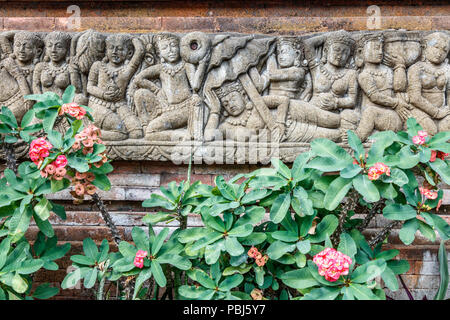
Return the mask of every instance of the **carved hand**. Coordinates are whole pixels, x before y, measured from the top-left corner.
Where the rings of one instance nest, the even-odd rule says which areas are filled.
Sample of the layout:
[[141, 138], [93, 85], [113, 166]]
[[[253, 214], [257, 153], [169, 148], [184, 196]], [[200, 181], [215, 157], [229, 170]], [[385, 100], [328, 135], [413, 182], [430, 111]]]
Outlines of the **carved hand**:
[[280, 123], [276, 123], [272, 129], [271, 128], [271, 133], [272, 141], [280, 142], [284, 136], [285, 129], [285, 125]]
[[385, 54], [384, 52], [384, 61], [386, 65], [392, 68], [399, 65], [404, 65], [405, 63], [404, 58], [400, 55], [394, 54], [390, 54], [386, 52]]
[[320, 95], [320, 100], [322, 109], [327, 110], [333, 110], [337, 107], [337, 103], [336, 99], [333, 95], [332, 93], [326, 93]]

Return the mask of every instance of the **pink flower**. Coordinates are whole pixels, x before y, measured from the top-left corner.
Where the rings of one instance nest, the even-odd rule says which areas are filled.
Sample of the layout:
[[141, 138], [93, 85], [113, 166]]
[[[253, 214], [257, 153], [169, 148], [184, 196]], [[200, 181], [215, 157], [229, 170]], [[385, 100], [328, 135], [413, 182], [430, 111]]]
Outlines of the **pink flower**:
[[422, 187], [419, 187], [419, 189], [420, 193], [426, 197], [428, 199], [433, 200], [437, 198], [438, 194], [438, 192], [434, 190], [427, 189]]
[[82, 173], [77, 171], [76, 170], [75, 177], [78, 180], [82, 180], [86, 178], [87, 177], [87, 173], [86, 172]]
[[142, 269], [144, 265], [144, 261], [143, 258], [135, 257], [134, 261], [134, 265], [138, 268]]
[[59, 155], [53, 163], [57, 168], [62, 168], [60, 167], [64, 168], [67, 164], [67, 159], [65, 155]]
[[440, 151], [432, 150], [431, 153], [430, 162], [433, 162], [438, 158], [442, 160], [446, 160], [445, 159], [449, 154], [450, 153], [445, 153]]
[[434, 162], [435, 161], [437, 156], [437, 152], [436, 150], [432, 150], [431, 152], [431, 156], [429, 161], [432, 162]]
[[49, 156], [49, 152], [53, 147], [53, 145], [49, 142], [44, 139], [46, 138], [38, 138], [34, 140], [33, 140], [30, 145], [29, 156], [32, 161], [37, 165], [40, 166], [40, 165], [44, 159], [45, 158]]
[[145, 258], [148, 254], [148, 252], [143, 250], [138, 250], [136, 254], [136, 257], [143, 258]]
[[383, 174], [387, 174], [385, 175], [390, 176], [390, 168], [386, 165], [384, 163], [378, 162], [373, 165], [373, 166], [369, 168], [368, 172], [368, 176], [369, 180], [377, 180]]
[[50, 175], [53, 175], [55, 173], [56, 169], [56, 168], [53, 164], [49, 164], [45, 167], [45, 171]]
[[413, 137], [412, 140], [414, 144], [421, 145], [425, 143], [425, 137], [424, 137], [417, 135]]
[[332, 248], [327, 248], [322, 251], [313, 257], [313, 261], [318, 267], [319, 275], [324, 276], [327, 281], [333, 282], [339, 279], [340, 275], [347, 275], [349, 271], [349, 268], [352, 262], [352, 259], [346, 255]]
[[254, 258], [257, 253], [258, 253], [258, 249], [256, 247], [252, 246], [249, 250], [248, 253], [247, 253], [250, 258]]
[[63, 167], [60, 167], [56, 168], [55, 174], [59, 176], [64, 177], [66, 173], [66, 169]]
[[66, 103], [68, 104], [63, 104], [59, 112], [59, 115], [62, 115], [64, 113], [68, 114], [73, 117], [79, 120], [83, 118], [85, 116], [86, 112], [86, 110], [82, 107], [80, 106], [76, 103]]
[[372, 167], [368, 170], [368, 176], [369, 180], [376, 180], [380, 177], [380, 173], [379, 172], [376, 168]]
[[81, 183], [77, 183], [75, 186], [75, 191], [76, 195], [80, 196], [84, 195], [84, 191], [85, 191], [84, 187]]
[[423, 130], [419, 130], [418, 132], [418, 136], [419, 136], [423, 138], [424, 138], [428, 137], [428, 133], [427, 132]]
[[85, 186], [86, 192], [89, 195], [93, 195], [96, 191], [96, 187], [94, 185], [90, 184], [89, 184]]
[[255, 260], [256, 264], [261, 267], [265, 265], [268, 260], [269, 259], [267, 255], [265, 255]]

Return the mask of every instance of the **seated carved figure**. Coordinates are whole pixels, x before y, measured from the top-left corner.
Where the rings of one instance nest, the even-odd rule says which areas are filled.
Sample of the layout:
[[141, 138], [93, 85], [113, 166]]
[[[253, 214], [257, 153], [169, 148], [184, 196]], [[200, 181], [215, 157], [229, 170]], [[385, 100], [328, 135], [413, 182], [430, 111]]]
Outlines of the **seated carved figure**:
[[69, 51], [71, 38], [69, 34], [61, 32], [52, 32], [47, 34], [44, 40], [45, 46], [45, 52], [44, 61], [37, 64], [33, 76], [33, 93], [42, 93], [48, 91], [53, 92], [61, 96], [67, 86], [73, 83], [73, 73], [69, 65]]
[[359, 42], [357, 57], [362, 68], [358, 76], [358, 83], [362, 90], [362, 101], [361, 103], [362, 113], [360, 122], [356, 132], [362, 141], [365, 141], [374, 129], [381, 130], [388, 130], [397, 131], [402, 129], [404, 121], [411, 115], [409, 111], [411, 108], [400, 96], [396, 96], [394, 89], [397, 80], [392, 69], [382, 64], [383, 56], [383, 38], [381, 34], [371, 34], [362, 36]]
[[[140, 63], [144, 52], [142, 44], [139, 39], [135, 38], [131, 39], [126, 35], [117, 34], [106, 37], [106, 54], [105, 61], [98, 61], [93, 64], [89, 74], [87, 90], [90, 95], [88, 106], [93, 109], [93, 115], [96, 124], [102, 131], [102, 137], [106, 140], [123, 140], [129, 138], [143, 138], [143, 132], [142, 127], [138, 119], [131, 111], [126, 100], [126, 92], [129, 81], [137, 69]], [[129, 59], [128, 63], [125, 62]]]
[[[341, 118], [340, 125], [342, 140], [346, 142], [346, 130], [354, 128], [357, 122], [357, 117], [356, 113], [346, 109], [352, 109], [355, 107], [358, 87], [356, 70], [350, 67], [350, 58], [353, 54], [355, 42], [349, 33], [343, 30], [326, 35], [316, 36], [305, 40], [305, 54], [310, 70], [312, 77], [313, 89], [312, 98], [308, 103], [318, 108], [340, 114]], [[317, 49], [323, 45], [322, 55], [319, 54], [320, 50]]]
[[[24, 100], [22, 96], [32, 94], [32, 80], [35, 63], [39, 62], [39, 57], [42, 52], [42, 41], [35, 33], [24, 31], [13, 33], [8, 33], [0, 35], [1, 48], [4, 53], [8, 53], [11, 55], [0, 62], [0, 105], [9, 107], [19, 122], [23, 116], [33, 105], [33, 101], [29, 100]], [[9, 41], [9, 37], [13, 37], [13, 48], [11, 49]]]
[[[440, 32], [436, 32], [429, 35], [424, 38], [424, 46], [422, 54], [422, 61], [417, 62], [408, 69], [408, 92], [411, 104], [415, 107], [412, 111], [413, 115], [427, 132], [434, 134], [438, 131], [446, 131], [450, 130], [450, 109], [448, 104], [450, 85], [450, 68], [446, 60], [448, 56], [450, 48], [450, 37], [446, 34]], [[438, 125], [433, 121], [437, 120]]]
[[[144, 127], [146, 127], [146, 138], [152, 140], [159, 140], [159, 132], [168, 131], [169, 137], [171, 130], [188, 127], [188, 131], [192, 136], [191, 125], [194, 120], [192, 118], [196, 111], [202, 104], [202, 100], [196, 92], [199, 90], [209, 56], [205, 56], [199, 63], [197, 68], [193, 64], [183, 61], [180, 56], [180, 39], [176, 35], [168, 33], [162, 33], [155, 36], [155, 50], [161, 61], [160, 63], [149, 67], [138, 74], [135, 80], [136, 85], [139, 89], [135, 92], [134, 97], [137, 112]], [[160, 80], [161, 87], [155, 84], [152, 80]]]

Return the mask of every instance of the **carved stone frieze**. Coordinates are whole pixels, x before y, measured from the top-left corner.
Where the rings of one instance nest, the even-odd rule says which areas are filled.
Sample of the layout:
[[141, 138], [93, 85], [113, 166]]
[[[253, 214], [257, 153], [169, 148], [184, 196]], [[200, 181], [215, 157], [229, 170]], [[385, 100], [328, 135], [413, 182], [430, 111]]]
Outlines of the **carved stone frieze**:
[[187, 162], [192, 154], [195, 162], [214, 163], [266, 163], [273, 155], [292, 162], [298, 153], [308, 150], [310, 142], [316, 138], [327, 138], [347, 147], [346, 130], [353, 129], [366, 145], [370, 145], [368, 137], [376, 131], [404, 129], [408, 117], [414, 117], [431, 134], [450, 129], [450, 69], [448, 62], [450, 35], [447, 31], [411, 31], [397, 30], [349, 32], [343, 31], [297, 36], [275, 36], [222, 33], [214, 34], [195, 32], [184, 34], [167, 33], [147, 34], [108, 34], [89, 30], [81, 33], [12, 31], [0, 32], [0, 104], [10, 107], [19, 120], [34, 103], [23, 99], [24, 95], [49, 91], [61, 94], [70, 83], [76, 87], [75, 101], [92, 109], [96, 125], [100, 128], [111, 158], [119, 159]]

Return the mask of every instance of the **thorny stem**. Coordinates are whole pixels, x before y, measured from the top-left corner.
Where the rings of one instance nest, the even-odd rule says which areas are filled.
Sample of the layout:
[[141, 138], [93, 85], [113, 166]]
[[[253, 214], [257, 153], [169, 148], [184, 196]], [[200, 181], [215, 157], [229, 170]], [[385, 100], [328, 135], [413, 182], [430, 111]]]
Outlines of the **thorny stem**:
[[389, 224], [379, 232], [373, 236], [371, 240], [369, 242], [369, 246], [373, 247], [372, 248], [376, 246], [380, 243], [388, 236], [392, 229], [401, 224], [401, 221], [393, 221]]
[[358, 198], [359, 196], [357, 191], [356, 190], [352, 190], [349, 194], [345, 202], [342, 206], [341, 212], [340, 213], [338, 222], [338, 226], [335, 231], [331, 236], [330, 239], [335, 247], [338, 245], [341, 233], [344, 231], [344, 224], [347, 216], [349, 212], [355, 209], [357, 204]]
[[14, 151], [13, 145], [9, 143], [3, 143], [3, 148], [5, 152], [6, 161], [7, 167], [8, 168], [17, 174], [17, 162]]
[[383, 208], [384, 208], [385, 203], [385, 199], [382, 199], [377, 202], [373, 204], [372, 208], [366, 215], [363, 221], [357, 228], [357, 230], [361, 232], [369, 225], [370, 221], [374, 218], [376, 214], [380, 214], [381, 213]]
[[106, 278], [106, 276], [103, 276], [101, 279], [101, 280], [99, 284], [97, 295], [97, 300], [104, 300], [103, 297], [104, 286]]
[[107, 209], [102, 200], [97, 193], [92, 194], [92, 198], [95, 203], [99, 209], [102, 215], [102, 216], [111, 232], [114, 242], [118, 245], [122, 240], [117, 228], [112, 219]]

